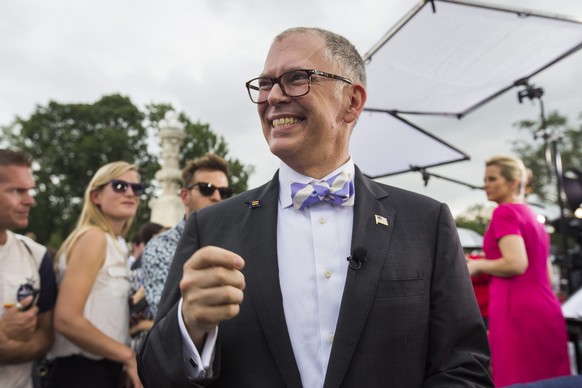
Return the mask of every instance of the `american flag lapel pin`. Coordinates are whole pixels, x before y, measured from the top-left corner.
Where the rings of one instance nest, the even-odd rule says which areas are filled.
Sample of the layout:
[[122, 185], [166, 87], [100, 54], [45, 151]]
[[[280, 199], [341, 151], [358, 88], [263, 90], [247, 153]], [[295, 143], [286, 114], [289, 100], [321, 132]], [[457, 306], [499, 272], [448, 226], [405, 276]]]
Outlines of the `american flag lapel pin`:
[[375, 221], [376, 225], [382, 225], [389, 226], [388, 221], [389, 220], [385, 217], [375, 214]]

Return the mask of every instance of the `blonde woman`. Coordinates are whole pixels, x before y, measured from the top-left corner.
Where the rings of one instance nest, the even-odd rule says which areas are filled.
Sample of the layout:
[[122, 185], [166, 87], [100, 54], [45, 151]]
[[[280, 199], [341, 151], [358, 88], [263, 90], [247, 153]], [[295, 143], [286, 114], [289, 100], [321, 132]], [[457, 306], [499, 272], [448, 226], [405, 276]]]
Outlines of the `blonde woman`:
[[83, 209], [76, 228], [66, 240], [58, 253], [60, 286], [55, 311], [54, 325], [58, 335], [49, 357], [56, 359], [50, 374], [49, 386], [62, 388], [73, 387], [95, 387], [104, 388], [121, 386], [125, 370], [129, 386], [142, 387], [138, 377], [135, 355], [129, 345], [129, 311], [128, 298], [130, 291], [129, 273], [127, 265], [127, 248], [123, 237], [131, 225], [139, 203], [139, 197], [144, 191], [136, 166], [123, 162], [114, 162], [101, 167], [96, 173], [85, 192]]
[[486, 258], [468, 261], [469, 271], [473, 275], [484, 273], [491, 275], [489, 314], [489, 324], [493, 379], [497, 387], [540, 380], [570, 374], [567, 350], [567, 331], [560, 305], [551, 288], [548, 275], [549, 237], [543, 225], [537, 221], [536, 214], [524, 203], [524, 191], [527, 175], [524, 165], [518, 158], [497, 155], [486, 162], [484, 185], [488, 200], [498, 203], [484, 237], [483, 248]]

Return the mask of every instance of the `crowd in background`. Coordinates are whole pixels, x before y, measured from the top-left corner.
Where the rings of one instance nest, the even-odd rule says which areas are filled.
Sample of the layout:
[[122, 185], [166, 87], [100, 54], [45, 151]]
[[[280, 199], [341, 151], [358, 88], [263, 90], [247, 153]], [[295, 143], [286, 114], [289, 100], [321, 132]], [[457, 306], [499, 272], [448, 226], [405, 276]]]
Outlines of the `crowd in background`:
[[[184, 185], [180, 194], [186, 209], [184, 220], [170, 229], [154, 222], [143, 224], [131, 239], [129, 250], [123, 237], [129, 229], [145, 187], [139, 180], [137, 167], [124, 162], [111, 163], [98, 170], [86, 190], [83, 209], [77, 226], [58, 251], [53, 262], [60, 295], [55, 301], [56, 287], [45, 278], [52, 275], [45, 264], [51, 253], [40, 248], [40, 263], [35, 264], [43, 281], [42, 289], [36, 280], [30, 287], [40, 290], [40, 299], [36, 302], [27, 296], [15, 303], [26, 315], [32, 311], [39, 316], [34, 322], [38, 335], [34, 340], [45, 344], [33, 355], [40, 361], [46, 353], [46, 359], [35, 369], [25, 363], [35, 379], [30, 380], [39, 384], [38, 370], [45, 367], [42, 383], [44, 387], [73, 387], [78, 385], [99, 387], [140, 386], [134, 356], [152, 324], [173, 254], [189, 214], [230, 196], [226, 162], [215, 155], [209, 154], [188, 164], [184, 171]], [[565, 325], [557, 299], [551, 289], [548, 271], [549, 240], [546, 231], [523, 201], [524, 169], [519, 160], [508, 157], [496, 157], [488, 161], [484, 184], [488, 199], [499, 204], [485, 236], [484, 253], [471, 255], [468, 264], [483, 317], [488, 328], [492, 352], [492, 369], [497, 387], [508, 385], [570, 374]], [[25, 172], [27, 179], [21, 196], [25, 196], [35, 184]], [[28, 252], [28, 245], [38, 246], [31, 238], [19, 237]], [[52, 323], [47, 322], [48, 316], [54, 324], [55, 338], [50, 350], [46, 345], [52, 342]], [[5, 296], [4, 319], [11, 314]], [[32, 206], [34, 201], [31, 196], [26, 205]], [[26, 155], [16, 154], [23, 160], [29, 160]], [[21, 219], [18, 228], [26, 223]], [[35, 306], [26, 312], [29, 305]]]
[[[153, 324], [154, 306], [148, 306], [145, 293], [142, 252], [151, 240], [169, 228], [153, 222], [142, 225], [127, 244], [126, 239], [146, 185], [141, 182], [137, 166], [124, 162], [113, 162], [99, 168], [85, 190], [82, 212], [75, 228], [56, 252], [39, 245], [31, 238], [13, 233], [9, 230], [27, 227], [30, 208], [34, 205], [33, 191], [35, 184], [31, 169], [32, 161], [29, 155], [19, 151], [0, 150], [0, 208], [1, 216], [0, 267], [1, 271], [0, 292], [4, 305], [0, 323], [0, 387], [141, 387], [136, 365], [136, 352], [142, 339]], [[184, 170], [184, 181], [180, 194], [186, 209], [185, 215], [226, 198], [233, 194], [228, 187], [228, 168], [225, 160], [213, 154], [209, 154], [189, 162]], [[164, 279], [157, 277], [149, 282], [161, 282], [157, 287], [163, 287]]]

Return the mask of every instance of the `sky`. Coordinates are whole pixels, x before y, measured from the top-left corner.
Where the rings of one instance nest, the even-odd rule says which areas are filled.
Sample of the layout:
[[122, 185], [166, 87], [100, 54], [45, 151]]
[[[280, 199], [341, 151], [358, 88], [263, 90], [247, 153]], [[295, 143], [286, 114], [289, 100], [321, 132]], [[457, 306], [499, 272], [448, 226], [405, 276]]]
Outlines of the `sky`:
[[[230, 150], [229, 155], [254, 168], [248, 187], [256, 187], [270, 179], [279, 165], [278, 159], [271, 154], [262, 135], [256, 107], [248, 98], [244, 83], [261, 72], [267, 52], [274, 36], [289, 27], [308, 26], [325, 28], [347, 37], [363, 55], [420, 0], [296, 0], [292, 2], [280, 0], [128, 0], [124, 1], [21, 0], [0, 2], [0, 126], [9, 125], [17, 116], [27, 118], [37, 105], [46, 105], [51, 99], [61, 103], [93, 103], [105, 95], [117, 93], [130, 97], [134, 104], [143, 107], [149, 103], [171, 103], [179, 111], [185, 112], [192, 120], [210, 124], [211, 130], [225, 138]], [[512, 125], [522, 119], [538, 119], [539, 106], [529, 101], [519, 105], [515, 88], [460, 120], [448, 118], [410, 116], [406, 118], [469, 155], [471, 160], [431, 169], [433, 173], [477, 185], [481, 184], [485, 159], [492, 155], [510, 153], [511, 141], [518, 138], [533, 140], [530, 135]], [[582, 49], [530, 80], [544, 89], [546, 111], [558, 110], [575, 124], [582, 109]], [[432, 177], [425, 187], [419, 173], [409, 173], [379, 179], [385, 183], [416, 191], [449, 204], [454, 214], [462, 213], [471, 205], [487, 203], [483, 192]], [[540, 11], [582, 19], [582, 0], [495, 0], [486, 3]]]

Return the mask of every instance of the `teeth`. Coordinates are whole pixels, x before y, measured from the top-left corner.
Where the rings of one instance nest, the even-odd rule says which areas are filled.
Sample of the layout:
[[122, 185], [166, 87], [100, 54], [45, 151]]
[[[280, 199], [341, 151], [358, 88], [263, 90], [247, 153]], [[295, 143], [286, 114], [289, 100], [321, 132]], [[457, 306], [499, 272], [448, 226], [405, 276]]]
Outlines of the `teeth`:
[[298, 122], [298, 119], [294, 118], [284, 117], [286, 118], [281, 118], [273, 120], [273, 125], [274, 127], [286, 125], [290, 125], [295, 123]]

